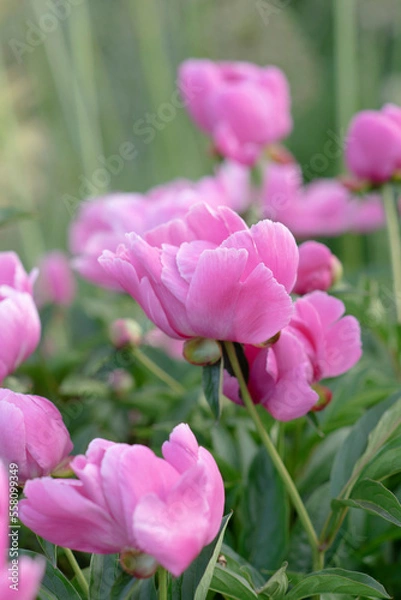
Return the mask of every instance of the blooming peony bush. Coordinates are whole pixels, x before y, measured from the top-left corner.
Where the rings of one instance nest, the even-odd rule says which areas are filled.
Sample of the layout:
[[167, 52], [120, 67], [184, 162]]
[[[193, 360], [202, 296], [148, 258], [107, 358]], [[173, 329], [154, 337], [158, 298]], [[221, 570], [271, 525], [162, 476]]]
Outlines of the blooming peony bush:
[[[177, 179], [143, 192], [109, 192], [81, 203], [68, 229], [71, 260], [61, 252], [49, 252], [41, 259], [33, 297], [37, 268], [29, 276], [15, 252], [0, 252], [0, 454], [0, 598], [76, 600], [218, 600], [222, 598], [294, 600], [305, 598], [389, 598], [400, 590], [398, 528], [401, 524], [400, 396], [401, 254], [397, 209], [400, 162], [400, 108], [394, 105], [355, 115], [347, 135], [345, 157], [350, 174], [303, 183], [301, 168], [281, 142], [292, 130], [288, 81], [279, 68], [190, 58], [179, 67], [181, 102], [197, 126], [212, 139], [214, 154], [229, 160], [198, 181]], [[347, 252], [342, 265], [336, 255], [349, 241], [307, 239], [373, 232], [387, 224], [394, 290], [372, 278], [372, 269], [355, 275]], [[93, 286], [76, 288], [71, 267]], [[113, 155], [105, 163], [122, 162], [121, 156]]]

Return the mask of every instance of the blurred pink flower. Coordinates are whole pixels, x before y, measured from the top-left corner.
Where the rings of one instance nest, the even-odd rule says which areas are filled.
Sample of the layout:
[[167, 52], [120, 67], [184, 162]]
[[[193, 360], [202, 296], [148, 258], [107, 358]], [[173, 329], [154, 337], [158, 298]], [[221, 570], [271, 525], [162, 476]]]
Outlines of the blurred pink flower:
[[184, 360], [183, 353], [184, 341], [179, 339], [172, 338], [159, 329], [155, 328], [146, 333], [144, 337], [143, 344], [153, 347], [158, 348], [164, 351], [167, 355], [176, 360]]
[[[345, 308], [341, 301], [323, 292], [316, 291], [295, 301], [295, 313], [289, 325], [282, 330], [278, 341], [269, 347], [261, 348], [245, 346], [245, 353], [249, 366], [248, 388], [254, 402], [262, 404], [273, 417], [284, 422], [303, 416], [315, 406], [319, 399], [319, 395], [311, 386], [322, 379], [339, 375], [344, 373], [357, 363], [362, 353], [361, 348], [360, 327], [358, 321], [352, 316], [342, 317]], [[224, 394], [233, 401], [240, 403], [239, 388], [237, 380], [225, 371]]]
[[95, 284], [120, 291], [121, 289], [113, 278], [108, 277], [106, 273], [96, 261], [104, 249], [115, 250], [124, 238], [125, 233], [129, 231], [143, 231], [145, 227], [145, 216], [144, 212], [145, 202], [144, 198], [138, 194], [119, 193], [97, 198], [81, 203], [77, 216], [71, 225], [69, 231], [69, 248], [74, 257], [72, 264], [82, 277]]
[[341, 275], [342, 267], [340, 262], [335, 255], [333, 255], [328, 247], [323, 244], [313, 241], [307, 241], [299, 246], [299, 264], [297, 278], [293, 291], [295, 293], [301, 295], [317, 290], [326, 291], [336, 282]]
[[290, 110], [290, 97], [288, 83], [282, 71], [275, 67], [262, 67], [244, 62], [213, 62], [208, 60], [190, 59], [180, 65], [179, 74], [179, 85], [189, 113], [195, 122], [202, 130], [211, 135], [217, 151], [224, 156], [248, 165], [254, 164], [266, 146], [285, 137], [290, 133], [292, 126]]
[[262, 212], [265, 217], [284, 223], [293, 233], [298, 238], [304, 238], [322, 236], [338, 236], [348, 231], [363, 232], [375, 230], [383, 226], [384, 222], [384, 212], [380, 199], [376, 196], [370, 195], [363, 199], [355, 198], [342, 182], [332, 179], [319, 179], [303, 187], [301, 169], [296, 163], [290, 164], [272, 164], [266, 166], [261, 195]]
[[43, 257], [39, 265], [39, 275], [35, 285], [35, 299], [38, 306], [40, 307], [46, 304], [52, 304], [64, 306], [68, 306], [73, 302], [76, 291], [76, 286], [73, 273], [70, 266], [70, 261], [62, 251], [52, 251]]
[[[1, 600], [35, 600], [39, 590], [40, 582], [44, 574], [45, 566], [45, 561], [41, 559], [36, 560], [23, 556], [15, 555], [15, 548], [11, 547], [11, 551], [9, 551], [9, 541], [14, 539], [9, 535], [13, 533], [13, 528], [9, 529], [9, 512], [14, 513], [16, 504], [11, 504], [11, 489], [17, 490], [13, 484], [12, 489], [9, 484], [8, 474], [0, 459], [0, 594]], [[10, 474], [14, 472], [12, 466], [10, 468]], [[11, 559], [9, 564], [7, 560], [7, 555]], [[18, 561], [16, 571], [15, 564], [16, 559]]]
[[204, 448], [199, 446], [195, 437], [188, 425], [182, 424], [174, 428], [168, 441], [163, 444], [162, 451], [164, 459], [158, 458], [149, 448], [139, 445], [117, 444], [100, 438], [92, 441], [85, 456], [77, 456], [70, 464], [79, 480], [66, 480], [45, 478], [27, 482], [24, 491], [27, 499], [20, 502], [20, 519], [36, 533], [55, 544], [81, 551], [103, 554], [122, 552], [122, 563], [127, 556], [138, 559], [137, 569], [133, 568], [133, 574], [140, 577], [151, 577], [159, 564], [178, 577], [197, 556], [203, 547], [210, 543], [218, 533], [224, 508], [224, 488], [222, 479], [212, 455]]
[[32, 297], [32, 287], [36, 274], [34, 270], [29, 276], [25, 271], [17, 255], [12, 252], [2, 252], [0, 256], [0, 384], [8, 374], [12, 373], [16, 368], [34, 352], [40, 340], [41, 328], [38, 312]]
[[109, 337], [112, 344], [118, 349], [128, 345], [137, 346], [141, 344], [143, 339], [143, 334], [142, 329], [138, 322], [132, 319], [117, 319], [110, 324], [109, 329]]
[[114, 276], [119, 284], [140, 304], [149, 318], [169, 336], [183, 339], [200, 337], [254, 344], [262, 343], [275, 334], [289, 322], [292, 312], [292, 303], [289, 294], [294, 284], [298, 265], [298, 251], [293, 236], [284, 226], [267, 221], [261, 221], [249, 229], [243, 220], [233, 211], [223, 206], [214, 210], [203, 203], [192, 208], [184, 218], [174, 220], [149, 232], [142, 237], [134, 233], [128, 234], [126, 244], [119, 247], [116, 253], [105, 251], [99, 260], [109, 276]]
[[121, 286], [99, 266], [98, 259], [104, 249], [115, 251], [120, 243], [124, 242], [126, 233], [134, 232], [142, 235], [147, 231], [172, 219], [182, 217], [193, 205], [204, 201], [215, 208], [223, 204], [237, 211], [246, 210], [251, 200], [250, 179], [248, 169], [240, 165], [228, 162], [218, 168], [214, 176], [205, 177], [196, 182], [183, 179], [178, 179], [149, 190], [146, 195], [126, 193], [117, 193], [83, 202], [70, 228], [70, 249], [74, 257], [72, 264], [82, 277], [98, 285], [122, 292]]
[[18, 464], [19, 478], [20, 484], [31, 478], [47, 475], [54, 470], [67, 458], [73, 447], [69, 434], [64, 424], [60, 413], [53, 403], [42, 397], [16, 393], [2, 387], [0, 391], [0, 459], [5, 463], [12, 462]]
[[379, 184], [391, 179], [396, 172], [401, 169], [401, 108], [395, 105], [387, 104], [379, 111], [367, 110], [357, 113], [352, 120], [347, 134], [345, 155], [348, 168], [358, 178]]

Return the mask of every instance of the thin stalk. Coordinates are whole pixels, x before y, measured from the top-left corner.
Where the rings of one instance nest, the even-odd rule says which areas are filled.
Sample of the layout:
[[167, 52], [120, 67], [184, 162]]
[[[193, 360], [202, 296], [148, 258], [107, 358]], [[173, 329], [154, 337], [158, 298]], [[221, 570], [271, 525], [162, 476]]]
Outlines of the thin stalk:
[[76, 578], [87, 597], [89, 596], [89, 586], [76, 559], [74, 555], [70, 549], [64, 548], [65, 555], [69, 562], [76, 577]]
[[158, 600], [167, 600], [168, 596], [167, 591], [168, 593], [167, 578], [167, 572], [165, 569], [161, 568], [158, 571], [158, 580], [159, 584], [158, 589]]
[[[335, 81], [336, 107], [336, 126], [339, 136], [343, 138], [351, 118], [358, 109], [359, 68], [358, 59], [358, 29], [356, 0], [333, 0]], [[346, 234], [343, 238], [341, 243], [343, 256], [347, 258], [348, 269], [357, 269], [363, 261], [363, 253], [362, 238]], [[341, 172], [344, 167], [343, 156], [340, 157], [338, 167]]]
[[19, 149], [18, 138], [23, 126], [20, 122], [11, 95], [11, 89], [8, 83], [8, 74], [2, 50], [0, 47], [0, 88], [5, 91], [3, 95], [4, 105], [3, 103], [4, 113], [3, 115], [0, 106], [0, 116], [4, 121], [3, 135], [5, 136], [5, 170], [9, 173], [10, 199], [17, 198], [21, 208], [33, 213], [33, 217], [29, 220], [20, 222], [18, 230], [26, 268], [34, 267], [38, 255], [44, 254], [45, 248], [43, 236], [40, 224], [38, 220], [35, 199], [30, 191], [30, 187], [26, 183], [26, 178], [21, 176], [21, 172], [25, 172], [26, 159]]
[[151, 359], [146, 355], [138, 348], [134, 348], [133, 351], [134, 356], [152, 373], [159, 379], [168, 385], [172, 391], [181, 395], [185, 392], [185, 388], [177, 381], [162, 369]]
[[304, 504], [292, 479], [261, 421], [248, 389], [238, 361], [234, 346], [232, 342], [224, 342], [228, 357], [240, 387], [242, 399], [248, 412], [254, 423], [261, 440], [286, 488], [288, 494], [306, 532], [313, 553], [315, 570], [321, 568], [321, 558], [318, 547], [319, 545], [318, 538]]
[[396, 207], [396, 188], [391, 184], [387, 184], [383, 189], [382, 193], [386, 219], [391, 261], [393, 279], [394, 297], [396, 309], [397, 323], [401, 325], [401, 244], [398, 220], [398, 215]]

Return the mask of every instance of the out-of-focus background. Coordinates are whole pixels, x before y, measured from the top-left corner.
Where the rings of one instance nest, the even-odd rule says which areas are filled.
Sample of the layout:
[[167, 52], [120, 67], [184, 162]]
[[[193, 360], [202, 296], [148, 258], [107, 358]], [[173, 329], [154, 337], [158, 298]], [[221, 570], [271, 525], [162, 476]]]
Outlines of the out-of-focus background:
[[[279, 65], [289, 78], [293, 101], [294, 131], [287, 143], [303, 167], [306, 180], [335, 175], [341, 167], [340, 151], [328, 154], [326, 142], [331, 139], [340, 150], [347, 123], [355, 110], [368, 107], [377, 108], [389, 100], [401, 104], [401, 0], [188, 0], [22, 0], [1, 0], [0, 11], [0, 208], [11, 205], [32, 212], [36, 216], [0, 230], [0, 249], [18, 250], [28, 268], [46, 248], [65, 247], [67, 227], [81, 199], [110, 190], [144, 191], [153, 186], [180, 176], [196, 178], [212, 171], [207, 139], [196, 129], [176, 100], [176, 74], [179, 63], [189, 57], [242, 60]], [[383, 239], [380, 232], [370, 236], [370, 252], [366, 240], [353, 236], [331, 243], [340, 257], [354, 266], [379, 255]]]

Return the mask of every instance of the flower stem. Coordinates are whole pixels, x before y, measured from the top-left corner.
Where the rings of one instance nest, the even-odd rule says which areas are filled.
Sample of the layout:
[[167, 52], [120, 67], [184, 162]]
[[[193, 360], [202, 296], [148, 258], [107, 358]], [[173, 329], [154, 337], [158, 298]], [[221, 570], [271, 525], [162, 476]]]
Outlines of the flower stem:
[[181, 395], [185, 392], [185, 388], [177, 381], [157, 365], [156, 363], [140, 350], [138, 348], [134, 348], [133, 351], [134, 356], [152, 373], [159, 379], [168, 385], [172, 391], [176, 393]]
[[68, 548], [64, 548], [65, 555], [68, 560], [73, 571], [80, 586], [84, 592], [87, 597], [89, 597], [89, 586], [76, 559], [72, 551]]
[[167, 578], [167, 572], [164, 568], [160, 568], [158, 571], [158, 600], [167, 600], [168, 596], [167, 591], [168, 593]]
[[248, 412], [254, 423], [261, 440], [282, 480], [305, 530], [313, 553], [314, 568], [317, 569], [321, 568], [321, 558], [318, 546], [319, 544], [317, 535], [306, 509], [293, 481], [261, 421], [248, 389], [232, 342], [224, 342], [228, 357], [240, 387], [242, 399]]
[[398, 215], [396, 207], [396, 188], [392, 184], [388, 184], [383, 187], [383, 200], [386, 218], [392, 268], [394, 295], [397, 319], [397, 323], [401, 325], [401, 244], [398, 220]]

